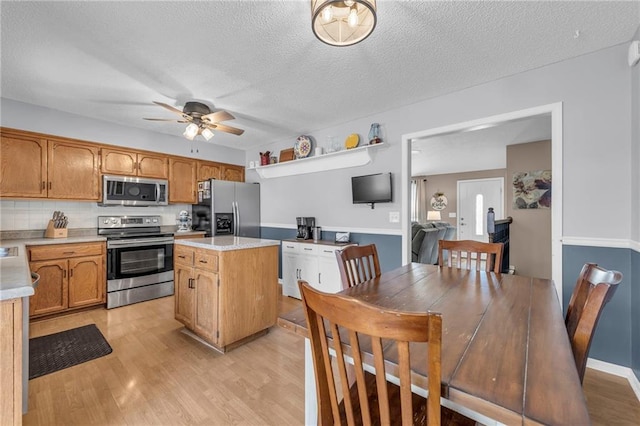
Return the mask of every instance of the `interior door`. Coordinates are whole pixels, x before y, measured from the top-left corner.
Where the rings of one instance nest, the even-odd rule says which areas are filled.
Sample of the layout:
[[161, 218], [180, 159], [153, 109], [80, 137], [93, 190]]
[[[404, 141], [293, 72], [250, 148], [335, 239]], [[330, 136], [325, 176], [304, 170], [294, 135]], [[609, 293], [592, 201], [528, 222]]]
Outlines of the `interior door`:
[[488, 242], [488, 236], [486, 228], [486, 219], [488, 208], [493, 206], [496, 220], [504, 218], [503, 196], [504, 190], [504, 178], [493, 178], [470, 180], [462, 180], [457, 182], [458, 190], [458, 240], [474, 240], [482, 242]]

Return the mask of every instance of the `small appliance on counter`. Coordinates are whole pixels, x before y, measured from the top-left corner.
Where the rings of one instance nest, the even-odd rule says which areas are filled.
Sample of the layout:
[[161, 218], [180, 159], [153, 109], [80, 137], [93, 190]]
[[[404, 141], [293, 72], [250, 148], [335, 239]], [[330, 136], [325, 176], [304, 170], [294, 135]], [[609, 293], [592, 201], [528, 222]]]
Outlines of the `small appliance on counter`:
[[188, 211], [184, 210], [182, 210], [179, 214], [177, 220], [176, 218], [177, 228], [178, 226], [177, 232], [187, 232], [191, 231], [192, 220], [190, 215]]
[[297, 217], [297, 234], [296, 238], [305, 240], [312, 239], [313, 235], [312, 227], [315, 227], [315, 217]]

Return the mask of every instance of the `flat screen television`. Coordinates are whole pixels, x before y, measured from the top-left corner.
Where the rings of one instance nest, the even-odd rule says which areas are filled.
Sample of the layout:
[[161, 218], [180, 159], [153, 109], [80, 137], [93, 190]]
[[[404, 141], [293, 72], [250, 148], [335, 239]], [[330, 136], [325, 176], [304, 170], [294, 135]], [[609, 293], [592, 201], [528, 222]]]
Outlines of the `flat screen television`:
[[370, 175], [358, 176], [352, 177], [352, 199], [354, 204], [370, 204], [373, 209], [375, 203], [390, 202], [392, 201], [392, 182], [391, 173], [380, 173]]

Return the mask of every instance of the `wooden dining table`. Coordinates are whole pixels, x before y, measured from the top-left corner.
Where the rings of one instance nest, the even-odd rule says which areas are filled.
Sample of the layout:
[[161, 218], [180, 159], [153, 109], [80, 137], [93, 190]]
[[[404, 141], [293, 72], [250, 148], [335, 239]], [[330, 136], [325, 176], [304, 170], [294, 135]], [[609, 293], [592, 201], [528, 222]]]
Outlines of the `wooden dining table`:
[[[412, 263], [384, 273], [379, 277], [342, 291], [342, 293], [384, 308], [412, 312], [440, 312], [443, 318], [442, 359], [442, 403], [485, 424], [530, 425], [586, 425], [590, 423], [584, 396], [573, 357], [556, 291], [552, 280], [480, 271], [471, 271], [416, 263]], [[305, 424], [316, 424], [315, 382], [310, 347], [307, 339], [305, 358]], [[412, 371], [419, 391], [427, 389], [426, 347], [412, 348]], [[280, 316], [279, 324], [306, 337], [306, 321], [301, 308]], [[390, 349], [384, 353], [389, 364], [393, 365], [394, 352]]]

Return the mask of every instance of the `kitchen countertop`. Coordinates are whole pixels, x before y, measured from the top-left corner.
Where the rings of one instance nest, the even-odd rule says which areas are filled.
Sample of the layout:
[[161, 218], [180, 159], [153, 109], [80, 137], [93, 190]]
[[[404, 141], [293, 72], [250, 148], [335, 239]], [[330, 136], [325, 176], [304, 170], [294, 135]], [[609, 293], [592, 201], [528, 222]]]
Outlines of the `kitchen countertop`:
[[60, 244], [94, 242], [99, 241], [106, 241], [106, 237], [96, 236], [87, 236], [63, 238], [36, 238], [26, 239], [4, 240], [0, 241], [0, 247], [16, 247], [18, 252], [15, 256], [0, 257], [0, 300], [6, 300], [19, 297], [30, 296], [34, 294], [34, 288], [32, 281], [26, 250], [27, 246]]
[[228, 251], [273, 246], [280, 246], [280, 240], [275, 240], [255, 238], [228, 236], [218, 236], [214, 237], [186, 239], [175, 240], [175, 245], [183, 245], [192, 247], [208, 249], [220, 251]]

